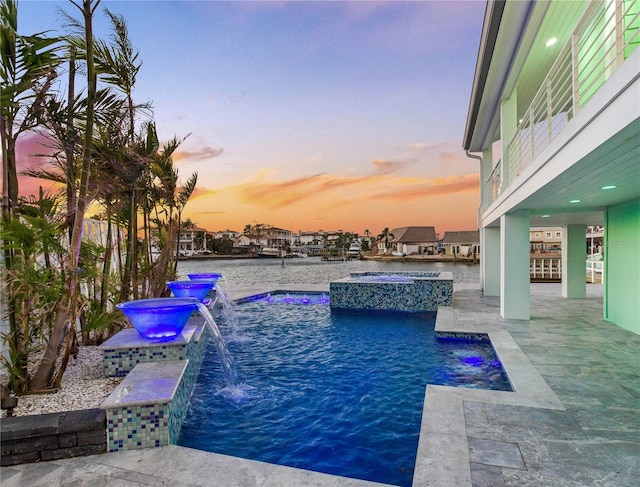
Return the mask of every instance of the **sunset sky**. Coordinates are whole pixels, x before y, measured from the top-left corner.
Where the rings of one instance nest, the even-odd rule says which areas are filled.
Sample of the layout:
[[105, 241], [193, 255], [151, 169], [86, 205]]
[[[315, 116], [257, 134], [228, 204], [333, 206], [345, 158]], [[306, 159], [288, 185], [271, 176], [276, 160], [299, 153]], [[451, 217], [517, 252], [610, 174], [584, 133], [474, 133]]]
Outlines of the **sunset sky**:
[[[478, 201], [478, 161], [466, 157], [461, 146], [485, 5], [484, 1], [341, 2], [142, 1], [103, 1], [94, 21], [96, 33], [106, 40], [109, 24], [102, 7], [127, 18], [130, 36], [143, 64], [133, 96], [137, 102], [152, 102], [160, 139], [188, 136], [175, 159], [183, 180], [197, 170], [198, 186], [183, 215], [210, 231], [229, 229], [240, 231], [248, 224], [263, 223], [293, 230], [338, 230], [378, 233], [385, 227], [433, 224], [438, 232], [475, 229]], [[67, 1], [19, 1], [19, 33], [30, 34], [47, 30], [62, 35], [60, 7], [77, 18], [76, 8]], [[25, 137], [19, 151], [21, 167], [30, 163], [29, 154], [40, 150], [34, 137]], [[34, 182], [23, 181], [20, 193], [28, 193]]]

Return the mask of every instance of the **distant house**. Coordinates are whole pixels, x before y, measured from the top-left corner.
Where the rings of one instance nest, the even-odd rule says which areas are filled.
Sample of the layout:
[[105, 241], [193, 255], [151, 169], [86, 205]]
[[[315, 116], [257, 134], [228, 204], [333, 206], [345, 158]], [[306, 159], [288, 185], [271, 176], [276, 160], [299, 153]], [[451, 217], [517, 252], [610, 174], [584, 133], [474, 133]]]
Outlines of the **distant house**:
[[240, 235], [232, 239], [234, 243], [234, 247], [243, 248], [247, 248], [247, 249], [252, 245], [250, 244], [255, 243], [255, 239], [252, 239], [250, 236], [246, 235]]
[[209, 234], [209, 233], [206, 229], [195, 226], [191, 226], [182, 230], [179, 235], [178, 249], [181, 256], [190, 256], [195, 254], [204, 250], [205, 246], [205, 236]]
[[410, 226], [406, 227], [395, 228], [389, 233], [393, 234], [393, 238], [390, 242], [392, 249], [392, 253], [405, 255], [426, 254], [434, 254], [437, 244], [437, 238], [434, 226]]
[[226, 238], [228, 239], [232, 239], [236, 238], [241, 235], [241, 233], [236, 231], [227, 229], [228, 230], [223, 230], [215, 232], [214, 237], [214, 238], [218, 239], [222, 239]]
[[444, 247], [446, 255], [464, 255], [469, 256], [477, 254], [480, 252], [480, 245], [479, 230], [473, 231], [447, 231], [444, 236], [441, 242]]
[[305, 246], [306, 245], [319, 245], [322, 241], [322, 237], [318, 232], [306, 231], [301, 231], [301, 229], [298, 233], [298, 237], [299, 245]]
[[563, 228], [561, 227], [532, 227], [530, 230], [530, 253], [560, 252], [562, 246]]
[[263, 230], [263, 237], [265, 237], [267, 241], [267, 246], [275, 248], [283, 248], [291, 246], [292, 231], [274, 227], [270, 227]]

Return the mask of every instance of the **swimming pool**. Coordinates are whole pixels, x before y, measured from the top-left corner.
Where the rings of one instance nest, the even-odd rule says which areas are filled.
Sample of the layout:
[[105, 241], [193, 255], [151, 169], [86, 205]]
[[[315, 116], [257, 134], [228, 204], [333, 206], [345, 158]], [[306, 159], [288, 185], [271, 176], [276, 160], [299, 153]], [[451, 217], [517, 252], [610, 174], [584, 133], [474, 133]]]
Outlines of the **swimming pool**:
[[[281, 301], [264, 299], [245, 303], [237, 307], [242, 330], [250, 339], [229, 344], [247, 400], [235, 402], [226, 399], [224, 378], [216, 355], [211, 346], [205, 358], [178, 444], [187, 447], [344, 476], [405, 486], [411, 485], [416, 454], [426, 383], [507, 390], [511, 388], [489, 342], [437, 339], [434, 333], [435, 312], [414, 313], [383, 311], [332, 311], [326, 303], [297, 305]], [[219, 318], [218, 323], [225, 333], [225, 323]]]

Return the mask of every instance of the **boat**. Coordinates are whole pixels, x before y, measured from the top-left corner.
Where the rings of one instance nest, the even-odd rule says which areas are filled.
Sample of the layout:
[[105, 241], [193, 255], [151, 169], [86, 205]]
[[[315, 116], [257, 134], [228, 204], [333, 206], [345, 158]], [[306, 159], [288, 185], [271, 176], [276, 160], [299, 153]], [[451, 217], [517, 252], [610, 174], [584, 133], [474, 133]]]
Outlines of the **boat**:
[[285, 256], [287, 257], [292, 258], [304, 258], [308, 257], [306, 253], [302, 252], [293, 252]]
[[282, 253], [280, 249], [276, 248], [264, 247], [257, 254], [259, 258], [278, 258], [282, 257]]
[[361, 246], [357, 243], [352, 243], [348, 250], [348, 255], [351, 256], [360, 256], [361, 250]]

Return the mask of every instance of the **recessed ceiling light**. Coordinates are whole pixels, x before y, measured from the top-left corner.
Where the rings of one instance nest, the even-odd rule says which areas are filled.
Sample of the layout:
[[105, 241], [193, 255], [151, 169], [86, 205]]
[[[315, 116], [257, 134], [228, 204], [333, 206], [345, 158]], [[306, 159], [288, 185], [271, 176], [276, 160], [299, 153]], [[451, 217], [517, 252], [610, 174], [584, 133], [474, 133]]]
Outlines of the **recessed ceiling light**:
[[556, 37], [551, 37], [553, 38], [548, 39], [545, 44], [546, 47], [550, 47], [554, 45], [558, 40]]
[[541, 215], [541, 218], [548, 218], [551, 216], [548, 214], [545, 214]]
[[618, 186], [614, 185], [605, 185], [607, 186], [603, 186], [599, 189], [604, 190], [609, 190], [614, 189]]
[[574, 200], [570, 200], [569, 203], [576, 204], [574, 203], [579, 203], [582, 201], [579, 199], [572, 199]]

